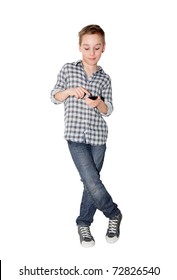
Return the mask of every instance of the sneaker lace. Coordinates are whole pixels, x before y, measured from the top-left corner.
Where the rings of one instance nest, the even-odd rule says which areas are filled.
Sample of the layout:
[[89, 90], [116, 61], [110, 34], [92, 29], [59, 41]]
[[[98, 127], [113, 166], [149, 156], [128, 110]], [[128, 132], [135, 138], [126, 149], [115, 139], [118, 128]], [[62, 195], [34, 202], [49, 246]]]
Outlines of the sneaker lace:
[[91, 238], [92, 236], [91, 235], [90, 228], [88, 227], [80, 227], [80, 231], [84, 239], [85, 238]]
[[117, 218], [116, 220], [110, 219], [109, 222], [108, 228], [108, 232], [111, 233], [115, 234], [117, 230], [118, 222]]

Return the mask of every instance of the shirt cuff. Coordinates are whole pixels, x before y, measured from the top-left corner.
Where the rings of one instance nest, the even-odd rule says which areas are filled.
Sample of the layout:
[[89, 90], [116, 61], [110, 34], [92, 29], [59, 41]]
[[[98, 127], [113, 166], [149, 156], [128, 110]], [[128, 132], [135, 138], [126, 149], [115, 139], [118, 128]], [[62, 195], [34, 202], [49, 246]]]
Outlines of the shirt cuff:
[[105, 100], [105, 103], [108, 109], [106, 114], [104, 113], [100, 113], [104, 116], [108, 116], [112, 114], [111, 113], [113, 112], [113, 107], [111, 103], [110, 102], [106, 102]]
[[[51, 93], [51, 101], [55, 104], [61, 104], [65, 101], [59, 101], [55, 98], [55, 94], [61, 90], [59, 89], [54, 89]], [[63, 89], [62, 88], [62, 90], [63, 90]]]

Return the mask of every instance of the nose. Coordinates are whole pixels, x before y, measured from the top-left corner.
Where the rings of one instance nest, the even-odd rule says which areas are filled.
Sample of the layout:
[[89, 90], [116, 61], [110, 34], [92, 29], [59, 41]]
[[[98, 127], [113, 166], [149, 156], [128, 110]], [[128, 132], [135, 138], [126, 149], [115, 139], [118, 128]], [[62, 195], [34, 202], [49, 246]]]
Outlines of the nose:
[[93, 56], [94, 54], [94, 49], [91, 49], [90, 51], [90, 55]]

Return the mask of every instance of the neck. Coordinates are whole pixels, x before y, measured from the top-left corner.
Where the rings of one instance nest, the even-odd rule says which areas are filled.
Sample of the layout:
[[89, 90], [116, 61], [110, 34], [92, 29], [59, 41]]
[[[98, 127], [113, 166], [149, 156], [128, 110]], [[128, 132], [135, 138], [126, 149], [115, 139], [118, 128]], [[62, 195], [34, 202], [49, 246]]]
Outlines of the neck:
[[97, 71], [98, 67], [97, 65], [90, 65], [86, 64], [82, 61], [84, 69], [87, 75], [90, 76]]

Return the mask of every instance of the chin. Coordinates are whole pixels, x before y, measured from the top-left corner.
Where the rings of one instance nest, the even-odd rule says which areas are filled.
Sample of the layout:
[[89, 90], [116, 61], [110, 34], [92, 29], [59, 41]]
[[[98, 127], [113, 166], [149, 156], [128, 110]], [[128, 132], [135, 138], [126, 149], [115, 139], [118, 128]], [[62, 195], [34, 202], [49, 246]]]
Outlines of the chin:
[[97, 64], [97, 60], [93, 59], [95, 60], [90, 60], [90, 59], [86, 62], [90, 65], [96, 65]]

